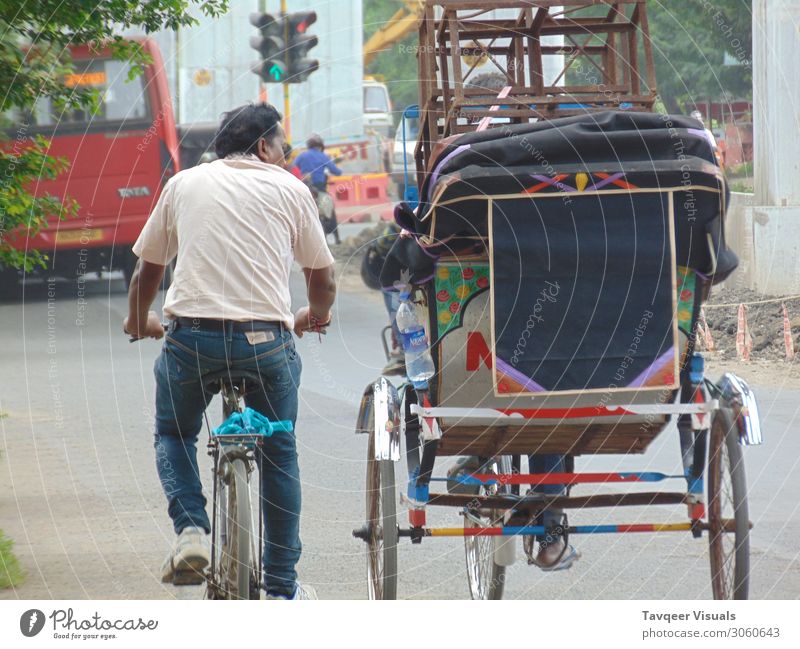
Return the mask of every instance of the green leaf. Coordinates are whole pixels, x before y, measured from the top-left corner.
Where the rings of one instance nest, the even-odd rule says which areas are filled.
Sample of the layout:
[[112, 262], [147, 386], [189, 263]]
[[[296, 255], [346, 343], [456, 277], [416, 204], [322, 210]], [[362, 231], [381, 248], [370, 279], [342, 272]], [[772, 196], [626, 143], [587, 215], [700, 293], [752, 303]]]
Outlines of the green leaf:
[[24, 580], [24, 573], [12, 551], [13, 543], [0, 529], [0, 589], [4, 589], [18, 585]]

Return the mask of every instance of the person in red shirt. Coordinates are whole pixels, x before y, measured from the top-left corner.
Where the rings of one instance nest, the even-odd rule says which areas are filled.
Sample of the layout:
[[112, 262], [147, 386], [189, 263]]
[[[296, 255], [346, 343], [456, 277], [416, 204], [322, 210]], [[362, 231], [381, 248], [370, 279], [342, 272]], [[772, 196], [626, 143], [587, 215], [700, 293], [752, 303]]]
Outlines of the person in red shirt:
[[283, 146], [284, 158], [285, 163], [284, 168], [291, 173], [296, 177], [301, 180], [303, 180], [303, 175], [299, 168], [291, 161], [292, 154], [293, 150], [291, 144], [285, 142]]

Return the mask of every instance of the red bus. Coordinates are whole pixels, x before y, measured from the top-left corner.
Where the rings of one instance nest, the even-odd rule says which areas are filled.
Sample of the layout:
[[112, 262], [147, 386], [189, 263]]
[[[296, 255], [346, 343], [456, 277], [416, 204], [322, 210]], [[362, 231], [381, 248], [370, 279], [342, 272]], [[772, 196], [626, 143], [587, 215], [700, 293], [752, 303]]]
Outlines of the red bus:
[[[79, 217], [62, 220], [55, 218], [35, 237], [19, 237], [14, 244], [20, 250], [40, 250], [49, 257], [47, 275], [73, 277], [101, 271], [122, 270], [129, 281], [135, 261], [131, 249], [166, 181], [179, 170], [179, 146], [169, 89], [159, 49], [153, 40], [143, 39], [141, 43], [152, 61], [141, 75], [128, 82], [129, 63], [112, 59], [108, 51], [92, 52], [85, 45], [71, 48], [75, 71], [66, 78], [67, 86], [88, 86], [98, 89], [101, 99], [98, 112], [75, 110], [56, 113], [48, 98], [42, 98], [26, 121], [26, 136], [42, 135], [51, 141], [49, 154], [66, 157], [70, 162], [70, 169], [55, 181], [40, 181], [34, 189], [34, 193], [74, 198], [79, 205]], [[12, 277], [6, 275], [2, 281], [6, 285]]]

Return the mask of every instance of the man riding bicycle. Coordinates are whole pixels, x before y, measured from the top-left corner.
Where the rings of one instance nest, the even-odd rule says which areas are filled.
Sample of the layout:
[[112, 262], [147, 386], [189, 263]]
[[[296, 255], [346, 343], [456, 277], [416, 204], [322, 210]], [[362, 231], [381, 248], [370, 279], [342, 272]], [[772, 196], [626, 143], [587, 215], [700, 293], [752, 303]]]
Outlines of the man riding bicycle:
[[[224, 115], [214, 142], [218, 160], [182, 171], [170, 179], [133, 249], [140, 261], [129, 288], [129, 314], [124, 323], [125, 332], [135, 337], [163, 338], [164, 330], [158, 315], [149, 309], [157, 294], [166, 266], [176, 259], [174, 278], [165, 300], [164, 312], [169, 321], [164, 347], [155, 365], [156, 387], [155, 447], [157, 468], [178, 540], [162, 568], [162, 581], [175, 584], [202, 583], [209, 556], [206, 539], [210, 526], [197, 464], [196, 445], [205, 409], [213, 395], [204, 386], [204, 375], [226, 369], [251, 371], [260, 375], [261, 385], [245, 397], [247, 405], [273, 420], [296, 420], [301, 363], [292, 336], [328, 325], [336, 291], [332, 261], [309, 188], [283, 168], [284, 134], [277, 109], [268, 104], [242, 106]], [[294, 432], [277, 434], [264, 440], [261, 473], [265, 522], [263, 558], [264, 582], [268, 598], [313, 599], [313, 590], [297, 584], [295, 567], [300, 557], [300, 483]], [[289, 279], [293, 260], [304, 268], [309, 304], [292, 315]]]
[[[325, 145], [322, 137], [317, 134], [312, 134], [306, 141], [307, 150], [298, 155], [295, 160], [295, 164], [302, 176], [309, 185], [318, 203], [320, 210], [320, 217], [327, 221], [325, 228], [326, 234], [333, 234], [335, 243], [340, 244], [340, 236], [338, 230], [338, 224], [334, 206], [327, 193], [328, 174], [338, 176], [343, 173], [337, 166], [334, 160], [325, 151]], [[319, 198], [328, 198], [328, 205], [324, 207]]]

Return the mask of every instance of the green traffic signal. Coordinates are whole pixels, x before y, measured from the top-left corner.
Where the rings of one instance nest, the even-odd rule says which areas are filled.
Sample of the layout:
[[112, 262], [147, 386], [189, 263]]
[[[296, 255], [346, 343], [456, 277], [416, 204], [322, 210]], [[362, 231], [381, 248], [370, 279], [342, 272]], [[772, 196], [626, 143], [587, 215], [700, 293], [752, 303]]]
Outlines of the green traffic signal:
[[280, 82], [284, 79], [285, 71], [283, 68], [283, 66], [275, 62], [269, 67], [268, 76], [272, 81], [276, 82]]
[[287, 66], [281, 60], [267, 60], [253, 64], [251, 70], [261, 78], [265, 83], [282, 83], [286, 82], [288, 74]]

